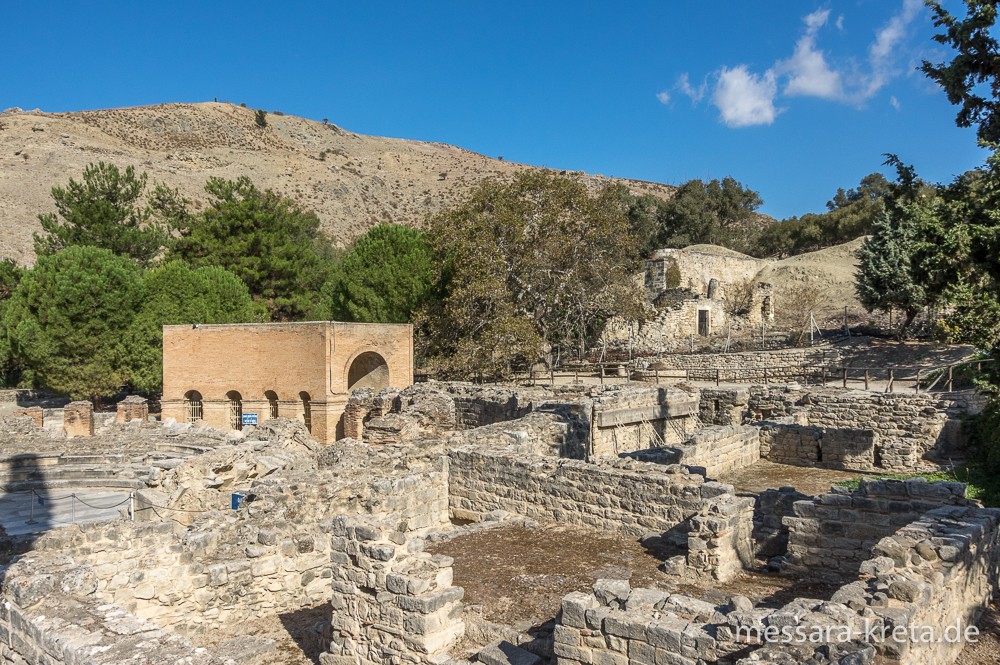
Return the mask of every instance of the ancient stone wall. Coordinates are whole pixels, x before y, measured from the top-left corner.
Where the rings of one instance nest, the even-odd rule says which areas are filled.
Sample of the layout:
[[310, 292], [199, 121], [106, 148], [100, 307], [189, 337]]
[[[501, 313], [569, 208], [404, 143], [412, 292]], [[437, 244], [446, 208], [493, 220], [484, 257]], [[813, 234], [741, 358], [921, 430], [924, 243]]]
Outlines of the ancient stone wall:
[[788, 552], [783, 565], [783, 574], [840, 583], [856, 575], [862, 562], [870, 558], [874, 546], [883, 538], [892, 534], [930, 510], [945, 505], [968, 506], [971, 502], [964, 498], [965, 487], [962, 483], [930, 482], [922, 479], [904, 480], [863, 480], [857, 490], [835, 487], [829, 493], [794, 503], [794, 516], [785, 518], [784, 523], [789, 529]]
[[871, 430], [825, 428], [786, 422], [766, 422], [759, 424], [761, 457], [773, 462], [797, 466], [870, 471], [878, 469], [912, 469], [919, 465], [919, 457], [914, 454], [916, 448], [912, 440], [900, 437], [884, 440]]
[[77, 401], [67, 404], [64, 410], [63, 430], [68, 437], [85, 436], [94, 436], [94, 416], [92, 403], [88, 401]]
[[789, 534], [788, 526], [784, 524], [784, 518], [794, 516], [794, 506], [796, 502], [810, 499], [807, 495], [797, 491], [791, 487], [783, 487], [778, 489], [767, 489], [757, 495], [754, 507], [753, 528], [753, 539], [756, 556], [761, 559], [783, 556], [787, 553]]
[[[922, 459], [952, 459], [965, 455], [965, 437], [961, 420], [969, 407], [968, 400], [944, 398], [927, 394], [877, 393], [860, 391], [808, 390], [756, 385], [751, 387], [748, 409], [753, 420], [777, 420], [790, 414], [796, 423], [821, 428], [823, 432], [778, 432], [777, 437], [805, 437], [802, 442], [803, 451], [812, 447], [805, 439], [814, 435], [820, 437], [831, 454], [822, 453], [823, 459], [832, 459], [839, 455], [853, 464], [843, 468], [901, 470], [911, 470], [920, 465]], [[869, 446], [857, 430], [866, 430], [876, 433]], [[786, 450], [791, 459], [798, 455], [791, 449], [795, 442], [787, 442]], [[808, 462], [810, 453], [803, 452]]]
[[592, 395], [593, 404], [592, 439], [590, 454], [592, 458], [615, 458], [622, 454], [644, 449], [679, 443], [687, 439], [696, 428], [699, 399], [697, 393], [668, 388], [656, 388], [621, 386], [610, 386], [602, 390], [595, 390]]
[[709, 499], [699, 514], [692, 518], [688, 541], [687, 568], [722, 581], [733, 579], [745, 568], [755, 565], [752, 539], [754, 500], [749, 497], [739, 497], [729, 494]]
[[521, 454], [516, 448], [485, 450], [473, 447], [463, 447], [450, 451], [449, 484], [452, 516], [478, 521], [493, 511], [505, 511], [526, 517], [595, 528], [599, 530], [641, 536], [650, 532], [665, 533], [676, 528], [701, 511], [706, 500], [732, 492], [732, 486], [710, 482], [680, 466], [666, 466], [623, 460], [610, 465]]
[[809, 348], [792, 348], [775, 350], [711, 354], [686, 354], [680, 353], [664, 355], [655, 359], [669, 368], [692, 370], [692, 376], [714, 380], [715, 376], [710, 370], [721, 369], [720, 377], [721, 381], [763, 381], [763, 369], [769, 369], [768, 378], [773, 380], [794, 379], [801, 376], [801, 372], [794, 368], [838, 365], [841, 359], [840, 351], [829, 347], [821, 346]]
[[743, 423], [747, 414], [747, 406], [749, 398], [749, 388], [702, 388], [700, 391], [699, 416], [701, 423], [705, 425], [739, 425]]
[[[945, 627], [975, 624], [997, 591], [1000, 559], [1000, 510], [965, 506], [940, 506], [876, 544], [873, 556], [860, 565], [860, 576], [852, 579], [828, 600], [798, 598], [781, 607], [756, 607], [745, 597], [735, 596], [723, 607], [661, 590], [634, 588], [622, 580], [598, 580], [591, 593], [575, 592], [564, 597], [554, 633], [554, 650], [557, 665], [591, 665], [599, 663], [735, 663], [739, 665], [786, 665], [790, 663], [813, 663], [817, 665], [870, 665], [878, 656], [901, 665], [950, 665], [966, 642], [946, 640]], [[922, 641], [922, 630], [933, 630], [934, 641]], [[891, 634], [899, 626], [906, 635], [898, 642]], [[775, 637], [765, 643], [764, 636], [769, 633]]]
[[708, 477], [717, 477], [728, 472], [745, 468], [759, 461], [761, 457], [760, 435], [756, 427], [736, 425], [737, 426], [713, 426], [698, 430], [688, 439], [681, 444], [669, 447], [679, 452], [676, 462], [691, 467], [702, 469]]
[[133, 395], [125, 398], [117, 404], [116, 413], [116, 422], [121, 423], [128, 423], [137, 420], [143, 422], [147, 420], [149, 411], [147, 399]]
[[44, 425], [44, 409], [39, 406], [31, 406], [33, 407], [21, 408], [15, 410], [12, 415], [16, 417], [28, 417], [33, 421], [38, 429], [43, 429]]

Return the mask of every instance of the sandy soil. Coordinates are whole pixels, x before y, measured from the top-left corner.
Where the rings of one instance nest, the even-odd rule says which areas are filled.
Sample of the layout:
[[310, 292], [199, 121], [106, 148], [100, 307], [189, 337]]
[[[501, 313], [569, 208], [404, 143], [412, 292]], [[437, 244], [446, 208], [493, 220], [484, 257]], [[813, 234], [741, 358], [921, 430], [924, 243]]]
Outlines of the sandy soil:
[[827, 492], [833, 483], [866, 475], [862, 472], [800, 467], [780, 464], [762, 460], [750, 466], [721, 475], [718, 481], [734, 485], [737, 492], [760, 492], [767, 489], [776, 489], [790, 486], [803, 493], [811, 496]]
[[563, 596], [573, 591], [589, 591], [597, 579], [628, 579], [633, 587], [650, 587], [693, 596], [720, 605], [728, 602], [732, 595], [744, 595], [759, 603], [778, 606], [797, 596], [828, 597], [833, 590], [827, 587], [803, 585], [774, 575], [747, 572], [731, 582], [722, 583], [667, 575], [658, 568], [665, 558], [682, 553], [660, 542], [641, 543], [634, 539], [566, 526], [544, 525], [534, 530], [516, 526], [487, 529], [428, 547], [429, 551], [454, 557], [455, 585], [465, 588], [465, 604], [479, 606], [484, 619], [524, 630], [541, 625], [556, 616]]

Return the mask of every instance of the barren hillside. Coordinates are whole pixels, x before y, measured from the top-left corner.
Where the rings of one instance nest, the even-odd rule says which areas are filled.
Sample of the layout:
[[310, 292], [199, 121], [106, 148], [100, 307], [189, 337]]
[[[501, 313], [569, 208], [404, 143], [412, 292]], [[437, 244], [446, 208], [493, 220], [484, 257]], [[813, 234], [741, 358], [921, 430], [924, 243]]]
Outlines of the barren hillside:
[[[484, 178], [509, 176], [531, 166], [501, 161], [446, 144], [359, 135], [335, 126], [291, 116], [268, 114], [266, 129], [256, 127], [253, 110], [225, 103], [174, 104], [70, 113], [11, 110], [0, 113], [0, 257], [10, 257], [25, 265], [33, 260], [32, 233], [40, 229], [37, 214], [53, 210], [49, 189], [79, 175], [88, 163], [101, 160], [146, 171], [151, 179], [178, 188], [197, 205], [204, 203], [203, 185], [210, 176], [235, 177], [248, 174], [257, 184], [289, 195], [319, 215], [323, 230], [341, 245], [379, 222], [419, 225], [427, 214], [456, 203]], [[635, 192], [669, 198], [674, 187], [641, 181], [620, 180]], [[594, 187], [613, 179], [579, 173], [578, 177]]]

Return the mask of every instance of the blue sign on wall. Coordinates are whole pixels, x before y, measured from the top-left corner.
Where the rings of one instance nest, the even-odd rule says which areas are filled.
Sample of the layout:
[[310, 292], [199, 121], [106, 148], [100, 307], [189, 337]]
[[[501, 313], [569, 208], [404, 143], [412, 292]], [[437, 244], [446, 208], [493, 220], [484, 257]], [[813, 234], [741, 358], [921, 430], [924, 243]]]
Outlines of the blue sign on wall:
[[258, 425], [258, 414], [254, 413], [242, 413], [242, 425], [246, 426], [249, 425]]

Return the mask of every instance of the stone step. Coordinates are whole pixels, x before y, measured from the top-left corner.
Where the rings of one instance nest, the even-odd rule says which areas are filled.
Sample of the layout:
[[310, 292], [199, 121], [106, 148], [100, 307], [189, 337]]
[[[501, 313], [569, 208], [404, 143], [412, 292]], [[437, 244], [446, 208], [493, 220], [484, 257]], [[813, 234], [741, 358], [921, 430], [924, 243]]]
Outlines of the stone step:
[[541, 665], [543, 658], [505, 641], [500, 641], [491, 644], [482, 649], [477, 656], [478, 661], [487, 665]]

